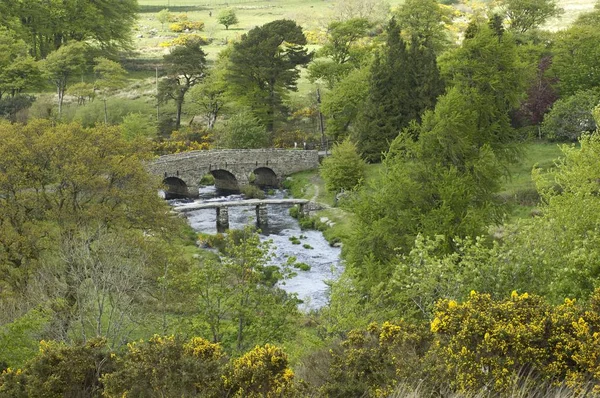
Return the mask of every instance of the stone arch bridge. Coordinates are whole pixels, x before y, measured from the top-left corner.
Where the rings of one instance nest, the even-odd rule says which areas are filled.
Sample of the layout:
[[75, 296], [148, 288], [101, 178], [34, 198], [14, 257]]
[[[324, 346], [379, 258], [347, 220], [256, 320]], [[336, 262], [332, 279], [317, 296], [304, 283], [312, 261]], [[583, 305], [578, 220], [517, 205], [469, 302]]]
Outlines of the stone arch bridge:
[[249, 184], [252, 175], [254, 179], [252, 183], [259, 186], [278, 186], [285, 176], [301, 171], [318, 168], [319, 162], [319, 156], [316, 150], [257, 149], [256, 149], [232, 150], [216, 150], [194, 151], [162, 156], [147, 165], [150, 172], [163, 178], [163, 182], [167, 189], [166, 198], [183, 197], [197, 197], [200, 180], [209, 173], [215, 178], [215, 184], [218, 189], [238, 190], [242, 187]]

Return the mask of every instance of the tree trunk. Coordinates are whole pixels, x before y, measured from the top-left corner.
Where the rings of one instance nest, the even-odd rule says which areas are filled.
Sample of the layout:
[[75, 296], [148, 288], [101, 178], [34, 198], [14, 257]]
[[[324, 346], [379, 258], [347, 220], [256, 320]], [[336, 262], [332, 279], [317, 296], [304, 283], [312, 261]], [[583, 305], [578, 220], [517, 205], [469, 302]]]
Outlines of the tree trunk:
[[177, 107], [176, 116], [175, 130], [179, 130], [181, 121], [182, 105], [183, 101], [179, 100], [178, 100], [176, 104]]

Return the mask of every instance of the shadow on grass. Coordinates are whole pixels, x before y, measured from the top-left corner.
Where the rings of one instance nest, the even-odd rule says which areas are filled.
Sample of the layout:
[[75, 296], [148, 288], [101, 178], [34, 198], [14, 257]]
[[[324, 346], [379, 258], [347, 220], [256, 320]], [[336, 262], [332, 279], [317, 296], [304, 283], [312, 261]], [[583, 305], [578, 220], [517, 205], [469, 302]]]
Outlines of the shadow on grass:
[[139, 13], [156, 13], [164, 9], [168, 8], [170, 12], [174, 13], [179, 12], [190, 12], [206, 10], [207, 8], [200, 6], [174, 6], [168, 7], [165, 5], [141, 5], [138, 7]]

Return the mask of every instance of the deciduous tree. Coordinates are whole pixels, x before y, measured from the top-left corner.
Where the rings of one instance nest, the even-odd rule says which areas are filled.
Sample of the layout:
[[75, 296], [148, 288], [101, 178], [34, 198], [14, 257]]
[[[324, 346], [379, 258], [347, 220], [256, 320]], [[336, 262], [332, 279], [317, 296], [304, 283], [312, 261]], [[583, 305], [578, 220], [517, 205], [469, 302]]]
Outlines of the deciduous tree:
[[64, 46], [48, 56], [42, 65], [42, 69], [47, 79], [56, 87], [58, 99], [58, 111], [59, 119], [62, 114], [62, 108], [64, 97], [70, 77], [76, 72], [80, 71], [84, 68], [86, 61], [85, 57], [86, 47], [83, 43], [79, 43], [75, 42]]
[[217, 17], [218, 22], [226, 27], [226, 30], [228, 30], [229, 26], [238, 24], [239, 23], [235, 10], [231, 8], [229, 8], [220, 11]]

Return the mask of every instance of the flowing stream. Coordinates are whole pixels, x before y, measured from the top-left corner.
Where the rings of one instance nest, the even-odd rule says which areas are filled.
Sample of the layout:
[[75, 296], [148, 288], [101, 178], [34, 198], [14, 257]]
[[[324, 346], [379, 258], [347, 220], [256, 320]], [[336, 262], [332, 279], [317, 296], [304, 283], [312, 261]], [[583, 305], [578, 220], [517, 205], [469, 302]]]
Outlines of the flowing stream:
[[[304, 301], [300, 308], [306, 310], [317, 309], [327, 304], [328, 298], [328, 288], [327, 281], [337, 279], [342, 270], [339, 248], [329, 246], [321, 232], [312, 230], [301, 230], [297, 220], [289, 216], [289, 205], [268, 205], [268, 226], [261, 228], [261, 240], [272, 240], [274, 258], [272, 263], [276, 265], [284, 264], [289, 256], [295, 256], [298, 263], [306, 263], [311, 267], [309, 271], [296, 270], [296, 276], [283, 282], [280, 287], [291, 293], [297, 293], [299, 298]], [[204, 209], [185, 213], [192, 228], [198, 232], [216, 234], [216, 209]], [[229, 223], [231, 229], [242, 229], [244, 226], [255, 222], [255, 206], [229, 207]], [[241, 194], [223, 195], [217, 191], [214, 186], [200, 188], [200, 197], [196, 200], [201, 202], [216, 201], [235, 201], [244, 199]], [[283, 191], [276, 191], [274, 195], [268, 195], [268, 198], [281, 198], [285, 195]], [[184, 202], [175, 200], [169, 202], [176, 207], [188, 202]], [[293, 244], [290, 237], [295, 237], [300, 240], [300, 244]]]

